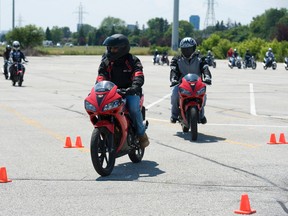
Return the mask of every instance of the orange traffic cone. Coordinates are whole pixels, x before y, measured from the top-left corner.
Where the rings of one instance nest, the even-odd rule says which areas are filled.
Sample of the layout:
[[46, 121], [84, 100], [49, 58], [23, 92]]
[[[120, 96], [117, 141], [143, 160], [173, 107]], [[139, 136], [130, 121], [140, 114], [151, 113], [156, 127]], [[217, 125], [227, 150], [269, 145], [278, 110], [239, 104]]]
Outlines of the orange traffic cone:
[[276, 140], [275, 132], [274, 134], [273, 132], [270, 136], [270, 142], [266, 143], [269, 144], [278, 144]]
[[72, 144], [70, 136], [67, 136], [66, 139], [64, 148], [72, 148]]
[[76, 140], [75, 148], [83, 148], [84, 146], [82, 144], [81, 138], [82, 137], [78, 136], [77, 135]]
[[5, 167], [1, 167], [0, 170], [0, 183], [3, 183], [12, 182], [12, 180], [9, 180], [7, 176], [6, 168]]
[[285, 137], [284, 133], [280, 133], [279, 144], [288, 144], [288, 141], [287, 143]]
[[234, 210], [234, 213], [239, 214], [251, 214], [256, 213], [256, 210], [251, 209], [249, 199], [247, 194], [242, 194], [241, 199], [240, 205], [240, 209], [238, 210]]

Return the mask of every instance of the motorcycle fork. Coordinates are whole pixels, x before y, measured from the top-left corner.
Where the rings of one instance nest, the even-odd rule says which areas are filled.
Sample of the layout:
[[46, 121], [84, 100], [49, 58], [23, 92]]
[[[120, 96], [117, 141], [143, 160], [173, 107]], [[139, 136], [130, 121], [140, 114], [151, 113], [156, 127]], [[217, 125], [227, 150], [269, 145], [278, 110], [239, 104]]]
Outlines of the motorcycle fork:
[[184, 106], [181, 110], [181, 115], [183, 120], [183, 124], [189, 128], [190, 126], [190, 122], [188, 121], [190, 118], [190, 112], [189, 112], [191, 108], [192, 107], [196, 106], [199, 114], [199, 105], [193, 101], [189, 102], [188, 103], [183, 105]]

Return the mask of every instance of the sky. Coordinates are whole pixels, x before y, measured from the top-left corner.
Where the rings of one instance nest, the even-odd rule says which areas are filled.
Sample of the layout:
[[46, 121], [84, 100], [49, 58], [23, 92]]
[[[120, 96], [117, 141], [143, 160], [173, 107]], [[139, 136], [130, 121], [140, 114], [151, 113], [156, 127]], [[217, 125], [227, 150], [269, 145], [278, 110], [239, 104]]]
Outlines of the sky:
[[[143, 25], [147, 26], [147, 21], [156, 17], [166, 19], [171, 24], [173, 20], [173, 10], [174, 0], [101, 0], [15, 0], [15, 26], [23, 26], [31, 24], [41, 27], [45, 30], [48, 26], [50, 29], [54, 26], [63, 27], [69, 27], [72, 32], [76, 31], [77, 25], [79, 18], [80, 5], [82, 5], [83, 17], [82, 15], [83, 24], [88, 24], [98, 29], [103, 19], [109, 16], [123, 20], [127, 24], [136, 24], [137, 21], [141, 29]], [[245, 25], [250, 23], [254, 17], [262, 14], [267, 10], [271, 8], [288, 8], [288, 0], [240, 0], [236, 1], [230, 0], [214, 0], [214, 6], [215, 20], [227, 22], [229, 20]], [[179, 0], [179, 20], [184, 20], [189, 21], [190, 15], [200, 15], [200, 29], [203, 29], [208, 7], [208, 0]], [[13, 0], [0, 0], [0, 31], [12, 30], [12, 4]]]

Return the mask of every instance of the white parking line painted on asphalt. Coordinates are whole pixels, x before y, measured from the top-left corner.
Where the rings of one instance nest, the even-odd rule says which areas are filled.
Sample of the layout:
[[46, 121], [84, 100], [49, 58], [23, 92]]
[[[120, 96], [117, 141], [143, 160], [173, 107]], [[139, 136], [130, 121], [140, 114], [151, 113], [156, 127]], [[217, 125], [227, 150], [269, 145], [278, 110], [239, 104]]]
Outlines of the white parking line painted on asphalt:
[[[212, 123], [208, 123], [204, 125], [207, 126], [205, 125], [210, 126], [221, 126], [228, 127], [226, 126], [237, 127], [254, 127], [271, 128], [288, 128], [288, 125], [263, 125], [247, 124], [224, 124]], [[169, 120], [160, 119], [152, 118], [147, 117], [148, 120], [161, 122], [168, 123], [170, 124]], [[170, 125], [179, 125], [177, 124], [172, 124]]]
[[164, 100], [170, 96], [171, 96], [171, 93], [168, 94], [156, 101], [146, 106], [147, 110], [148, 109], [157, 104]]
[[257, 116], [256, 112], [255, 99], [253, 85], [252, 83], [249, 84], [250, 90], [250, 114], [256, 116]]

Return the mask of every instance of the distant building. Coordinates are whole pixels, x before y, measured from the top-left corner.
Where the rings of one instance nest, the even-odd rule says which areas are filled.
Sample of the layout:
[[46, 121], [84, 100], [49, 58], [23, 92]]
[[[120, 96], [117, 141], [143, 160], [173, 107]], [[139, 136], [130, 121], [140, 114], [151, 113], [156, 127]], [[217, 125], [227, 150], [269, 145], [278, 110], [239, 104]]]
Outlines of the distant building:
[[200, 30], [200, 17], [197, 15], [191, 15], [189, 19], [189, 22], [193, 25], [195, 30]]
[[127, 27], [130, 31], [134, 31], [135, 30], [137, 26], [132, 24], [128, 24]]

